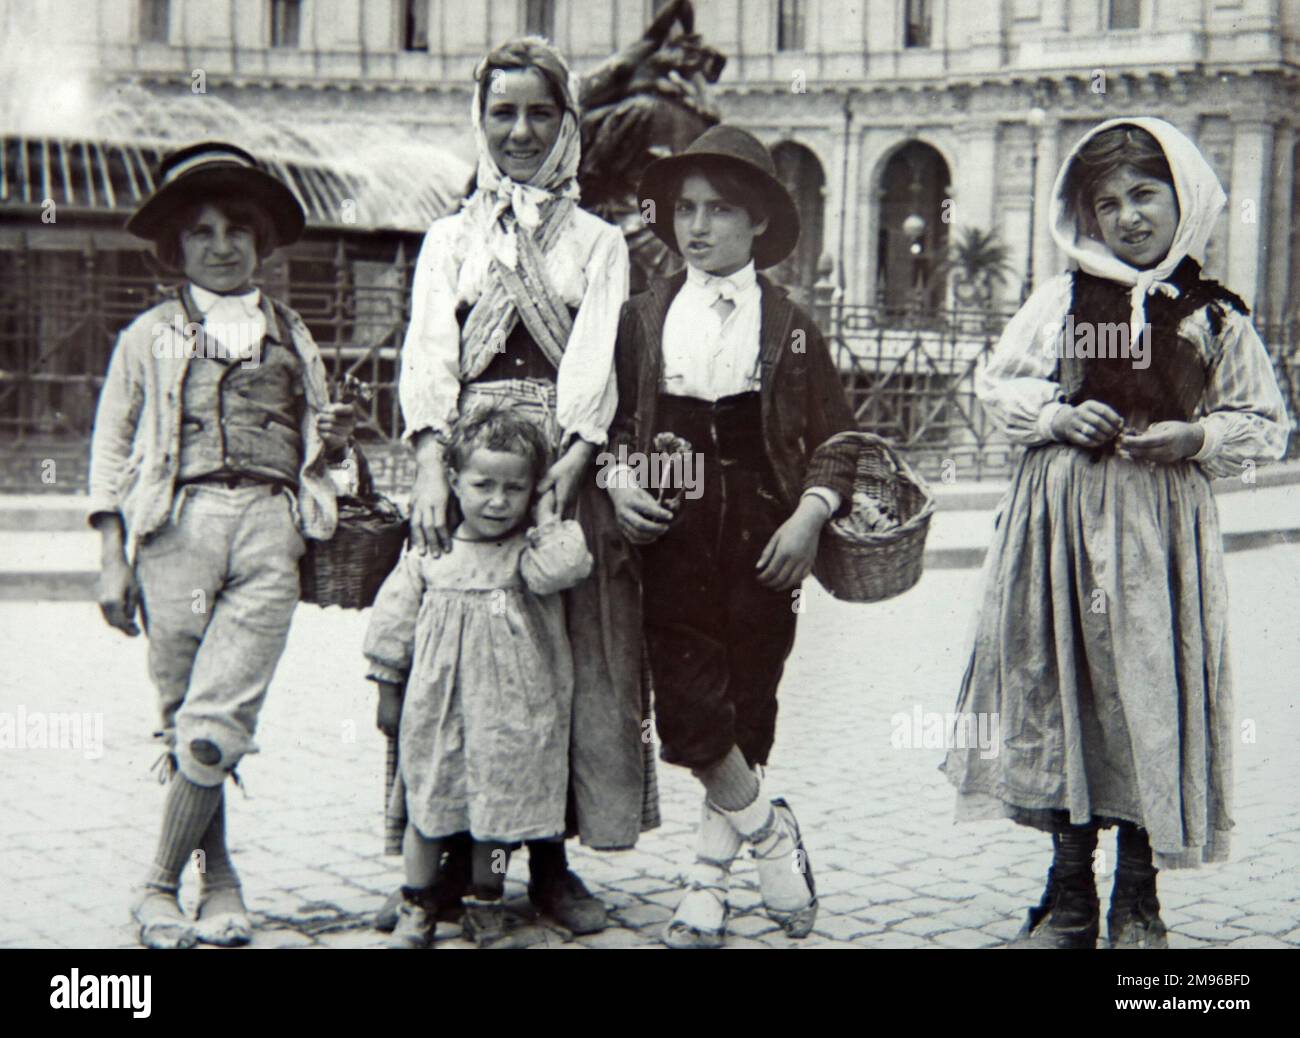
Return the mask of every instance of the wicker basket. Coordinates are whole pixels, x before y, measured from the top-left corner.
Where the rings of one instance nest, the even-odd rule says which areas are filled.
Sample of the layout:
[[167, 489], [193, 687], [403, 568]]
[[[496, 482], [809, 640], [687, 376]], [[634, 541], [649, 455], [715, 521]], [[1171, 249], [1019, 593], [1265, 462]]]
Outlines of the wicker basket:
[[828, 443], [854, 443], [859, 447], [854, 492], [864, 492], [882, 503], [899, 521], [898, 527], [876, 533], [862, 531], [842, 519], [831, 521], [824, 527], [813, 572], [821, 584], [836, 598], [854, 602], [876, 602], [894, 597], [913, 587], [921, 577], [924, 547], [934, 506], [933, 498], [922, 480], [885, 439], [868, 433], [846, 432], [833, 437]]
[[408, 524], [393, 501], [375, 492], [368, 464], [360, 448], [354, 448], [358, 466], [358, 493], [356, 497], [342, 496], [338, 499], [339, 512], [337, 529], [333, 538], [327, 541], [309, 540], [307, 551], [300, 563], [300, 600], [307, 603], [360, 610], [372, 605], [380, 587], [397, 562], [407, 535]]

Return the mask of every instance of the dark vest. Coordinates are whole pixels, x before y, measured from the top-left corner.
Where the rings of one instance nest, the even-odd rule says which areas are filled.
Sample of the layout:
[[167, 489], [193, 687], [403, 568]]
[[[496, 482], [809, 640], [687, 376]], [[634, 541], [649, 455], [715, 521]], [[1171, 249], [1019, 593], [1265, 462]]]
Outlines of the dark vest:
[[[495, 355], [481, 374], [471, 381], [477, 383], [521, 379], [533, 379], [554, 382], [558, 371], [534, 340], [523, 321], [518, 320], [505, 342], [503, 351]], [[457, 320], [462, 329], [471, 307], [463, 303], [457, 310]], [[575, 308], [569, 307], [570, 318], [575, 317], [577, 312]]]
[[294, 486], [298, 483], [303, 449], [300, 422], [305, 405], [301, 362], [291, 347], [267, 337], [262, 343], [260, 364], [245, 366], [244, 362], [194, 357], [189, 360], [183, 386], [182, 423], [179, 483], [214, 475], [249, 476]]
[[[1177, 334], [1182, 320], [1205, 306], [1212, 333], [1217, 335], [1227, 308], [1249, 313], [1243, 301], [1215, 281], [1201, 278], [1199, 264], [1186, 257], [1168, 279], [1181, 290], [1176, 299], [1157, 292], [1148, 297], [1145, 309], [1151, 330], [1147, 368], [1135, 368], [1131, 358], [1062, 358], [1060, 376], [1063, 392], [1073, 405], [1092, 398], [1110, 405], [1127, 423], [1144, 426], [1167, 420], [1190, 421], [1203, 394], [1209, 374], [1195, 344]], [[1121, 284], [1076, 270], [1074, 277], [1072, 308], [1076, 327], [1085, 322], [1127, 326], [1130, 314], [1129, 288]]]

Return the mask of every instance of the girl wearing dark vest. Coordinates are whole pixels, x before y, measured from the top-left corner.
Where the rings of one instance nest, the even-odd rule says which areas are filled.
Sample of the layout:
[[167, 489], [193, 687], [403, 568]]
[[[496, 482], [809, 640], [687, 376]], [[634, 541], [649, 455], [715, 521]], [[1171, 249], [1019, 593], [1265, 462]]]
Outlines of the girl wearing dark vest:
[[[811, 318], [755, 270], [776, 265], [794, 249], [799, 235], [798, 213], [764, 145], [744, 131], [722, 124], [704, 133], [681, 154], [652, 163], [639, 186], [642, 208], [654, 233], [687, 262], [686, 272], [658, 283], [623, 307], [617, 345], [618, 409], [602, 484], [608, 486], [623, 533], [640, 548], [647, 647], [655, 693], [655, 714], [664, 760], [690, 768], [704, 787], [697, 857], [685, 894], [662, 936], [674, 948], [717, 947], [725, 940], [730, 864], [747, 842], [754, 855], [766, 910], [794, 938], [808, 935], [818, 910], [812, 874], [793, 813], [784, 800], [765, 797], [760, 777], [775, 738], [778, 682], [794, 640], [798, 586], [811, 570], [823, 524], [849, 500], [855, 460], [825, 443], [855, 424], [828, 350]], [[671, 512], [615, 461], [652, 456], [657, 436], [670, 433], [691, 443], [701, 481]]]
[[[645, 703], [638, 590], [628, 548], [617, 531], [609, 499], [595, 487], [592, 457], [606, 439], [615, 404], [613, 349], [619, 308], [627, 294], [628, 256], [621, 232], [576, 206], [580, 136], [576, 81], [559, 53], [539, 38], [504, 43], [478, 65], [471, 117], [478, 146], [476, 190], [460, 212], [435, 222], [426, 235], [416, 267], [410, 325], [403, 345], [400, 396], [407, 435], [415, 446], [418, 470], [412, 493], [412, 539], [415, 549], [435, 554], [462, 549], [453, 546], [445, 443], [454, 418], [486, 403], [509, 404], [541, 426], [557, 459], [538, 485], [538, 522], [560, 514], [578, 519], [596, 564], [591, 576], [564, 594], [574, 680], [568, 833], [599, 849], [631, 848], [642, 830], [658, 823], [652, 759], [641, 739]], [[606, 926], [606, 908], [568, 867], [563, 839], [529, 840], [530, 896], [537, 908], [574, 932], [594, 932]], [[407, 891], [407, 900], [445, 912], [464, 894], [468, 844], [449, 840], [450, 855], [438, 887]], [[402, 674], [371, 670], [380, 687], [379, 727], [392, 734], [399, 723]], [[395, 789], [389, 814], [403, 812], [403, 791]]]
[[[147, 634], [149, 670], [160, 696], [164, 777], [171, 776], [158, 850], [133, 907], [143, 944], [152, 947], [247, 944], [252, 932], [226, 843], [223, 783], [253, 744], [259, 711], [283, 649], [299, 594], [298, 562], [308, 538], [329, 539], [337, 522], [335, 472], [347, 490], [347, 444], [355, 421], [350, 405], [331, 405], [320, 353], [298, 315], [253, 286], [258, 261], [301, 236], [303, 209], [286, 186], [262, 170], [247, 152], [228, 144], [205, 142], [167, 156], [157, 176], [158, 188], [129, 221], [127, 230], [154, 243], [160, 260], [185, 274], [185, 284], [122, 331], [111, 359], [97, 411], [91, 451], [91, 522], [103, 536], [100, 605], [109, 624], [135, 636], [137, 608]], [[187, 919], [176, 902], [181, 870], [197, 850], [201, 885], [197, 922]]]
[[1167, 946], [1156, 890], [1157, 870], [1226, 859], [1231, 821], [1232, 692], [1226, 642], [1226, 592], [1220, 531], [1210, 477], [1238, 474], [1255, 460], [1281, 457], [1289, 429], [1268, 355], [1236, 294], [1202, 275], [1199, 261], [1226, 196], [1203, 156], [1183, 134], [1161, 119], [1135, 118], [1106, 122], [1080, 140], [1060, 169], [1053, 201], [1053, 235], [1074, 269], [1040, 287], [1008, 325], [976, 389], [1013, 441], [1027, 446], [1004, 502], [986, 563], [983, 598], [957, 711], [1000, 718], [1000, 752], [952, 749], [944, 767], [958, 791], [959, 817], [1002, 815], [1053, 834], [1054, 856], [1044, 894], [1014, 944], [1032, 947], [1096, 947], [1100, 913], [1092, 863], [1099, 827], [1118, 826], [1118, 858], [1107, 921], [1112, 948]]

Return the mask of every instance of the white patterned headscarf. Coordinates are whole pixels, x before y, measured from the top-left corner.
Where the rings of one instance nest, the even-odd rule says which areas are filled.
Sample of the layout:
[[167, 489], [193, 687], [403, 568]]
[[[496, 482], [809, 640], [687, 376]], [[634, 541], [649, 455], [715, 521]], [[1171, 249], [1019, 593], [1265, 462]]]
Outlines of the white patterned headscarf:
[[558, 52], [540, 37], [525, 37], [512, 43], [524, 44], [563, 72], [561, 87], [563, 109], [560, 129], [552, 148], [536, 173], [525, 183], [516, 183], [500, 169], [490, 152], [483, 124], [483, 112], [494, 76], [487, 75], [489, 55], [475, 69], [476, 88], [470, 106], [478, 153], [476, 190], [464, 206], [476, 232], [471, 247], [486, 249], [496, 273], [466, 320], [462, 336], [462, 380], [472, 379], [483, 371], [521, 317], [540, 347], [556, 364], [572, 329], [571, 316], [546, 276], [542, 259], [569, 217], [579, 197], [577, 175], [581, 151], [578, 79]]
[[[1156, 290], [1177, 298], [1179, 289], [1167, 280], [1187, 255], [1200, 262], [1216, 221], [1227, 200], [1219, 180], [1200, 151], [1180, 130], [1164, 120], [1148, 117], [1114, 118], [1092, 129], [1077, 142], [1063, 162], [1053, 192], [1051, 230], [1056, 243], [1075, 265], [1089, 274], [1131, 286], [1130, 331], [1136, 341], [1145, 322], [1146, 297]], [[1148, 131], [1161, 147], [1171, 171], [1181, 217], [1169, 250], [1160, 263], [1146, 271], [1133, 267], [1117, 257], [1104, 243], [1089, 236], [1068, 196], [1070, 169], [1078, 153], [1095, 135], [1126, 124]]]

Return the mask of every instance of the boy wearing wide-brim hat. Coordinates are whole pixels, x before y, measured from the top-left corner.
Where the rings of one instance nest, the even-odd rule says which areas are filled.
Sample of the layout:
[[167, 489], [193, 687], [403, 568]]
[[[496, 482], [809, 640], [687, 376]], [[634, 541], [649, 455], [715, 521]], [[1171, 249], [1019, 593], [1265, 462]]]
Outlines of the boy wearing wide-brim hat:
[[809, 934], [818, 908], [812, 874], [793, 813], [783, 799], [767, 800], [760, 783], [775, 734], [777, 684], [793, 642], [800, 584], [812, 567], [822, 527], [850, 499], [855, 458], [826, 441], [856, 426], [830, 355], [812, 319], [756, 270], [779, 263], [797, 244], [800, 223], [794, 202], [776, 177], [772, 157], [758, 140], [740, 129], [720, 124], [681, 152], [648, 166], [640, 187], [641, 207], [654, 233], [685, 259], [688, 269], [623, 305], [616, 349], [619, 404], [610, 437], [612, 461], [655, 455], [655, 436], [669, 432], [691, 443], [700, 480], [672, 511], [663, 507], [617, 463], [604, 472], [624, 536], [641, 547], [646, 640], [656, 697], [655, 712], [664, 760], [691, 768], [706, 788], [696, 861], [687, 892], [662, 936], [671, 947], [715, 947], [724, 942], [729, 868], [744, 843], [751, 844], [767, 913], [794, 938]]
[[[337, 526], [336, 484], [345, 485], [353, 415], [350, 405], [331, 405], [320, 353], [298, 314], [253, 287], [259, 261], [302, 234], [305, 214], [291, 191], [236, 146], [212, 142], [187, 147], [163, 159], [155, 190], [128, 222], [128, 231], [152, 242], [161, 261], [185, 274], [184, 285], [121, 331], [100, 396], [92, 443], [90, 521], [102, 536], [100, 606], [108, 623], [134, 637], [136, 609], [147, 632], [149, 670], [160, 696], [163, 777], [170, 777], [158, 850], [133, 907], [142, 943], [152, 947], [248, 943], [251, 928], [226, 846], [223, 782], [253, 745], [257, 716], [281, 654], [299, 593], [298, 563], [308, 538], [329, 539]], [[202, 885], [198, 920], [192, 923], [176, 902], [181, 870], [198, 850]]]

